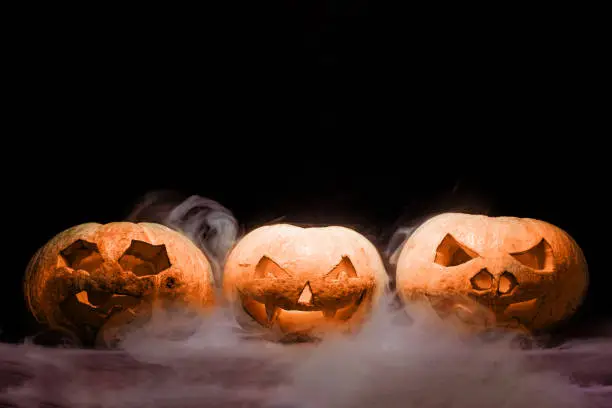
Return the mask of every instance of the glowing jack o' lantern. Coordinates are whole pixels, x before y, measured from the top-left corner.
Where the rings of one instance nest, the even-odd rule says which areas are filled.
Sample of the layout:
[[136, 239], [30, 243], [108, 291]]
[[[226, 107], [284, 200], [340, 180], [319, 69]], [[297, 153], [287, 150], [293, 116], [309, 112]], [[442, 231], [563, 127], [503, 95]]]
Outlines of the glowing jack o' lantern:
[[383, 263], [375, 247], [365, 237], [350, 229], [342, 227], [306, 228], [285, 224], [260, 227], [246, 235], [231, 252], [225, 265], [223, 286], [225, 295], [235, 307], [237, 321], [247, 330], [260, 330], [275, 340], [317, 339], [330, 332], [350, 331], [358, 327], [384, 292], [388, 279]]
[[92, 223], [75, 226], [57, 235], [38, 251], [28, 265], [24, 283], [25, 294], [30, 309], [38, 321], [45, 323], [52, 329], [69, 333], [77, 343], [86, 345], [113, 346], [120, 339], [122, 329], [137, 319], [145, 320], [149, 318], [155, 305], [163, 307], [177, 304], [199, 310], [214, 303], [214, 284], [210, 265], [203, 253], [187, 238], [179, 233], [159, 224], [118, 222], [104, 225]]
[[441, 316], [452, 316], [473, 329], [500, 327], [531, 332], [547, 328], [571, 316], [580, 305], [588, 284], [587, 266], [581, 249], [568, 234], [555, 226], [540, 220], [451, 213], [434, 216], [417, 229], [405, 243], [398, 259], [396, 275], [398, 293], [407, 302], [427, 298]]

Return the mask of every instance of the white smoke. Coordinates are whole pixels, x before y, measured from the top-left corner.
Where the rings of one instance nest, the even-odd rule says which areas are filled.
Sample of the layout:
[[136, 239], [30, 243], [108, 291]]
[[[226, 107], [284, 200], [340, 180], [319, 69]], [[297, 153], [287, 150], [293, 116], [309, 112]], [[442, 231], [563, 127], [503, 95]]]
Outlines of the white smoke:
[[[350, 336], [330, 337], [319, 343], [276, 344], [250, 336], [237, 325], [230, 310], [220, 306], [205, 318], [170, 310], [156, 310], [149, 323], [128, 333], [118, 351], [47, 348], [31, 345], [0, 345], [0, 406], [15, 407], [96, 408], [226, 407], [293, 408], [370, 408], [374, 406], [394, 408], [472, 408], [476, 407], [515, 408], [608, 408], [612, 406], [612, 335], [587, 341], [579, 340], [551, 349], [521, 349], [509, 334], [492, 340], [461, 337], [430, 310], [411, 306], [407, 309], [380, 308], [360, 331]], [[214, 265], [218, 281], [225, 256], [239, 235], [238, 224], [229, 210], [211, 200], [195, 196], [184, 199], [168, 193], [149, 194], [130, 217], [131, 221], [159, 222], [184, 232], [207, 253]], [[389, 247], [391, 259], [414, 229], [401, 230]]]
[[[361, 331], [351, 336], [339, 336], [314, 344], [278, 344], [251, 338], [236, 326], [228, 310], [221, 308], [205, 319], [162, 314], [153, 319], [148, 326], [131, 332], [125, 340], [120, 351], [110, 351], [46, 349], [34, 346], [0, 346], [0, 402], [7, 406], [30, 407], [44, 406], [85, 408], [160, 407], [359, 408], [363, 407], [450, 408], [496, 407], [513, 408], [591, 408], [612, 406], [612, 338], [573, 343], [560, 348], [523, 350], [517, 347], [510, 337], [489, 341], [461, 338], [428, 310], [409, 309], [410, 319], [402, 319], [404, 311], [380, 310]], [[171, 334], [178, 329], [191, 332], [190, 336], [178, 340]]]
[[191, 239], [207, 256], [211, 264], [217, 286], [221, 285], [223, 264], [228, 253], [240, 235], [240, 230], [238, 222], [230, 210], [211, 199], [195, 195], [183, 199], [180, 194], [170, 191], [155, 191], [147, 194], [142, 201], [129, 215], [128, 220], [132, 222], [154, 222], [162, 224], [181, 232]]
[[402, 227], [397, 229], [392, 236], [384, 252], [384, 254], [390, 265], [396, 265], [400, 254], [406, 242], [412, 234], [417, 228], [417, 226], [411, 226], [409, 227]]

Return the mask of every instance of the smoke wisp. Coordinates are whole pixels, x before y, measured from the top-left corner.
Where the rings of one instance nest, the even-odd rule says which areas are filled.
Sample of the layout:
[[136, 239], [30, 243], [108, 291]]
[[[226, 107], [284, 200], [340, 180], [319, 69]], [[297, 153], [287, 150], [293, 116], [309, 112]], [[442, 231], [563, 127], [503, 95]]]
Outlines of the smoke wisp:
[[[87, 408], [150, 407], [356, 408], [378, 406], [390, 407], [447, 408], [489, 407], [522, 408], [529, 406], [541, 408], [591, 408], [611, 406], [612, 400], [612, 337], [575, 342], [553, 349], [519, 349], [509, 336], [490, 341], [462, 338], [426, 309], [409, 308], [410, 319], [404, 319], [404, 310], [379, 310], [358, 334], [329, 338], [317, 344], [277, 344], [249, 337], [237, 327], [229, 310], [221, 308], [205, 318], [164, 312], [155, 316], [148, 325], [130, 332], [119, 351], [109, 351], [43, 348], [30, 345], [0, 345], [0, 401], [7, 406], [26, 407], [46, 406]], [[190, 335], [176, 337], [177, 330]]]
[[207, 256], [211, 264], [217, 286], [221, 285], [223, 263], [228, 253], [240, 235], [240, 230], [238, 222], [230, 210], [211, 199], [195, 195], [185, 198], [178, 193], [170, 191], [149, 192], [127, 218], [132, 222], [153, 222], [162, 224], [181, 232], [191, 239]]

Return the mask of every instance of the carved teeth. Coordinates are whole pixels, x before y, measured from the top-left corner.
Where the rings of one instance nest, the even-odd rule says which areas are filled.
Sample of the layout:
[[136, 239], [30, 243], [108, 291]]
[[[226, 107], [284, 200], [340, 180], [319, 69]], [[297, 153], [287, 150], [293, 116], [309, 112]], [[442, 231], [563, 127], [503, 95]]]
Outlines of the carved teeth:
[[88, 305], [93, 308], [97, 307], [95, 306], [89, 302], [88, 294], [87, 291], [81, 291], [75, 295], [77, 299], [80, 303], [83, 303]]
[[275, 305], [273, 300], [267, 300], [265, 304], [267, 318], [270, 325], [273, 324], [274, 321], [276, 317], [278, 309]]
[[324, 309], [323, 312], [324, 317], [329, 318], [333, 318], [335, 315], [337, 310], [335, 309]]

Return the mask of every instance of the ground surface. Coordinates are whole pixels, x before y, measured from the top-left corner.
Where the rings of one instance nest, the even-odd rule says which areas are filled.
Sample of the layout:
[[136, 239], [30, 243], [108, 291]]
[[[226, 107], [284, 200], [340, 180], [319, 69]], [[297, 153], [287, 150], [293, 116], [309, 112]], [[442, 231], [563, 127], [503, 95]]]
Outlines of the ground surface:
[[279, 345], [240, 338], [224, 318], [215, 318], [203, 324], [189, 323], [191, 330], [187, 337], [167, 336], [167, 326], [136, 333], [126, 339], [123, 350], [111, 351], [51, 348], [29, 345], [0, 344], [0, 407], [85, 407], [89, 408], [126, 407], [370, 407], [375, 405], [389, 407], [452, 408], [501, 406], [508, 408], [531, 406], [541, 408], [612, 407], [612, 340], [605, 338], [569, 343], [554, 349], [521, 350], [502, 340], [490, 342], [458, 340], [442, 328], [422, 322], [400, 327], [384, 316], [376, 318], [362, 333], [354, 337], [334, 339], [314, 345]]

